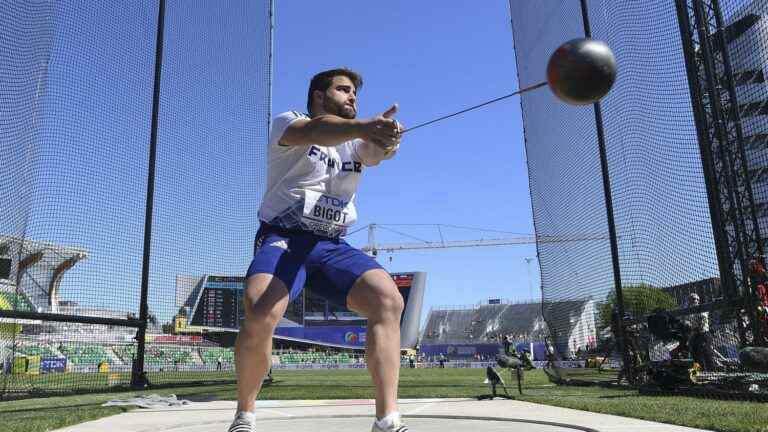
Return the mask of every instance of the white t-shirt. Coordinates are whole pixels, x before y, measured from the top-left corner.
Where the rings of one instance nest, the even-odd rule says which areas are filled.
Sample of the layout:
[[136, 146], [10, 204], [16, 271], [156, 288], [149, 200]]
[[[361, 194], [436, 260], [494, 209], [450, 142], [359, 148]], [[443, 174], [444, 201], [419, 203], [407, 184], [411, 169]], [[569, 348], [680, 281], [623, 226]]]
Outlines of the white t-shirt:
[[316, 145], [282, 146], [279, 142], [288, 126], [300, 118], [310, 118], [307, 114], [291, 111], [275, 116], [271, 127], [268, 149], [267, 187], [258, 213], [259, 219], [270, 224], [291, 229], [299, 229], [330, 237], [334, 237], [345, 234], [348, 227], [354, 223], [357, 218], [354, 199], [364, 165], [357, 152], [357, 147], [363, 142], [359, 140], [348, 141], [332, 147]]

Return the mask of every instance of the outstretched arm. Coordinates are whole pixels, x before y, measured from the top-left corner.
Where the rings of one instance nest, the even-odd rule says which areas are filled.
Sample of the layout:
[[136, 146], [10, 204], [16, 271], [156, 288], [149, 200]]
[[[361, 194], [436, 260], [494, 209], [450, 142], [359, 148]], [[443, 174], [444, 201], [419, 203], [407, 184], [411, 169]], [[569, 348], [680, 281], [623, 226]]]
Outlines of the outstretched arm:
[[351, 120], [332, 115], [323, 115], [310, 119], [299, 119], [290, 124], [283, 134], [278, 144], [285, 146], [296, 146], [312, 144], [324, 146], [334, 146], [339, 144], [360, 137], [362, 130], [362, 121], [358, 120]]
[[369, 119], [360, 120], [354, 119], [347, 119], [333, 115], [323, 115], [310, 119], [299, 119], [292, 122], [285, 130], [279, 142], [282, 146], [294, 146], [314, 144], [324, 146], [333, 146], [358, 138], [384, 148], [393, 147], [399, 142], [399, 124], [391, 117], [397, 110], [397, 106], [395, 105], [382, 114]]

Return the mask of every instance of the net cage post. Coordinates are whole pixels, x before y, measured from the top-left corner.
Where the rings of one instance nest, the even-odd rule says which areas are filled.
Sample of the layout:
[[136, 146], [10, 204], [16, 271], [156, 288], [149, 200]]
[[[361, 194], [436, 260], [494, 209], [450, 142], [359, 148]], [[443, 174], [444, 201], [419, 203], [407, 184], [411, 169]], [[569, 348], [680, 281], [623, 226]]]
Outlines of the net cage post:
[[695, 28], [691, 24], [687, 0], [676, 0], [676, 4], [683, 48], [690, 94], [697, 133], [711, 221], [716, 250], [719, 271], [724, 294], [728, 297], [735, 291], [732, 260], [729, 248], [728, 238], [722, 218], [726, 217], [719, 196], [717, 178], [715, 174], [714, 155], [709, 142], [707, 113], [703, 101], [702, 88], [698, 85], [699, 81], [695, 47], [693, 40]]
[[147, 189], [142, 268], [141, 280], [140, 311], [139, 319], [141, 323], [136, 335], [137, 343], [137, 350], [136, 357], [132, 366], [131, 386], [135, 388], [144, 388], [149, 384], [145, 374], [144, 366], [146, 343], [146, 332], [148, 321], [149, 270], [151, 253], [153, 209], [154, 201], [157, 145], [157, 134], [160, 98], [160, 91], [163, 51], [165, 0], [159, 0], [155, 57], [154, 83], [152, 107], [151, 130], [149, 152]]
[[[601, 105], [599, 101], [594, 103], [595, 122], [603, 188], [609, 237], [614, 285], [616, 297], [617, 321], [616, 336], [617, 347], [623, 358], [623, 368], [629, 365], [630, 358], [626, 342], [624, 338], [624, 317], [625, 313], [617, 238], [610, 178]], [[592, 37], [587, 0], [580, 0], [582, 19], [585, 37]]]

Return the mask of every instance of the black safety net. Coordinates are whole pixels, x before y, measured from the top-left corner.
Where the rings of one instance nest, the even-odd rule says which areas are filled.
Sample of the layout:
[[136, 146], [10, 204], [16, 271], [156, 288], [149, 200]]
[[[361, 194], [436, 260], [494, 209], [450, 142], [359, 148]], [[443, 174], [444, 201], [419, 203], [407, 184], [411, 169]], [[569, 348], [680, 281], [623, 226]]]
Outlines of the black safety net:
[[[515, 46], [521, 88], [546, 79], [546, 66], [552, 52], [565, 41], [590, 34], [612, 47], [619, 69], [614, 87], [598, 106], [569, 106], [544, 89], [521, 96], [532, 203], [543, 292], [543, 314], [549, 329], [549, 374], [557, 383], [620, 382], [652, 391], [759, 394], [768, 390], [760, 365], [746, 357], [765, 355], [759, 329], [765, 326], [765, 306], [758, 299], [760, 236], [754, 220], [765, 226], [760, 196], [766, 187], [759, 174], [765, 169], [767, 120], [761, 108], [765, 101], [766, 32], [759, 24], [768, 12], [763, 3], [687, 1], [618, 2], [577, 0], [564, 2], [510, 2]], [[758, 18], [755, 25], [739, 24], [751, 9]], [[695, 9], [703, 8], [701, 24], [695, 26]], [[722, 24], [715, 23], [715, 10], [722, 11]], [[732, 56], [730, 71], [721, 57]], [[605, 167], [601, 163], [600, 144], [604, 146]], [[706, 82], [705, 70], [710, 70], [711, 80]]]
[[[124, 387], [137, 383], [137, 376], [155, 385], [233, 379], [232, 329], [211, 329], [190, 323], [199, 286], [209, 276], [242, 276], [251, 257], [258, 202], [264, 186], [266, 144], [269, 119], [272, 24], [270, 1], [164, 1], [162, 52], [158, 43], [160, 2], [11, 1], [0, 1], [0, 339], [0, 398]], [[156, 100], [156, 72], [161, 76]], [[155, 141], [155, 158], [149, 158]]]

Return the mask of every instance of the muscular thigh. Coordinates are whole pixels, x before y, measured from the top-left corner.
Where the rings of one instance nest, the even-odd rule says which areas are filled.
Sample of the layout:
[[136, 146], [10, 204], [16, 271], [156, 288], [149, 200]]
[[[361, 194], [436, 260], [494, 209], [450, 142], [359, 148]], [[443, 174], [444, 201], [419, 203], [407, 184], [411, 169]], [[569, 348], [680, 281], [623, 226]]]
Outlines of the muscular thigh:
[[350, 309], [354, 310], [359, 313], [369, 316], [374, 312], [395, 311], [401, 312], [403, 308], [403, 298], [388, 272], [383, 269], [371, 269], [362, 274], [350, 290], [347, 299], [347, 303]]
[[260, 319], [261, 320], [265, 319], [277, 323], [284, 314], [289, 302], [289, 293], [284, 283], [279, 279], [268, 273], [257, 273], [248, 277], [245, 282], [244, 291], [244, 307], [246, 320]]
[[384, 274], [388, 275], [377, 262], [367, 255], [343, 241], [324, 241], [317, 245], [309, 261], [310, 283], [313, 289], [331, 302], [341, 306], [347, 306], [347, 298], [353, 287], [362, 276], [372, 270], [378, 270]]
[[293, 300], [300, 294], [306, 280], [306, 263], [312, 249], [307, 240], [284, 232], [275, 232], [267, 230], [261, 230], [257, 236], [253, 257], [246, 274], [246, 296], [252, 301], [256, 300], [271, 288], [277, 289], [281, 287], [287, 291], [289, 300]]

